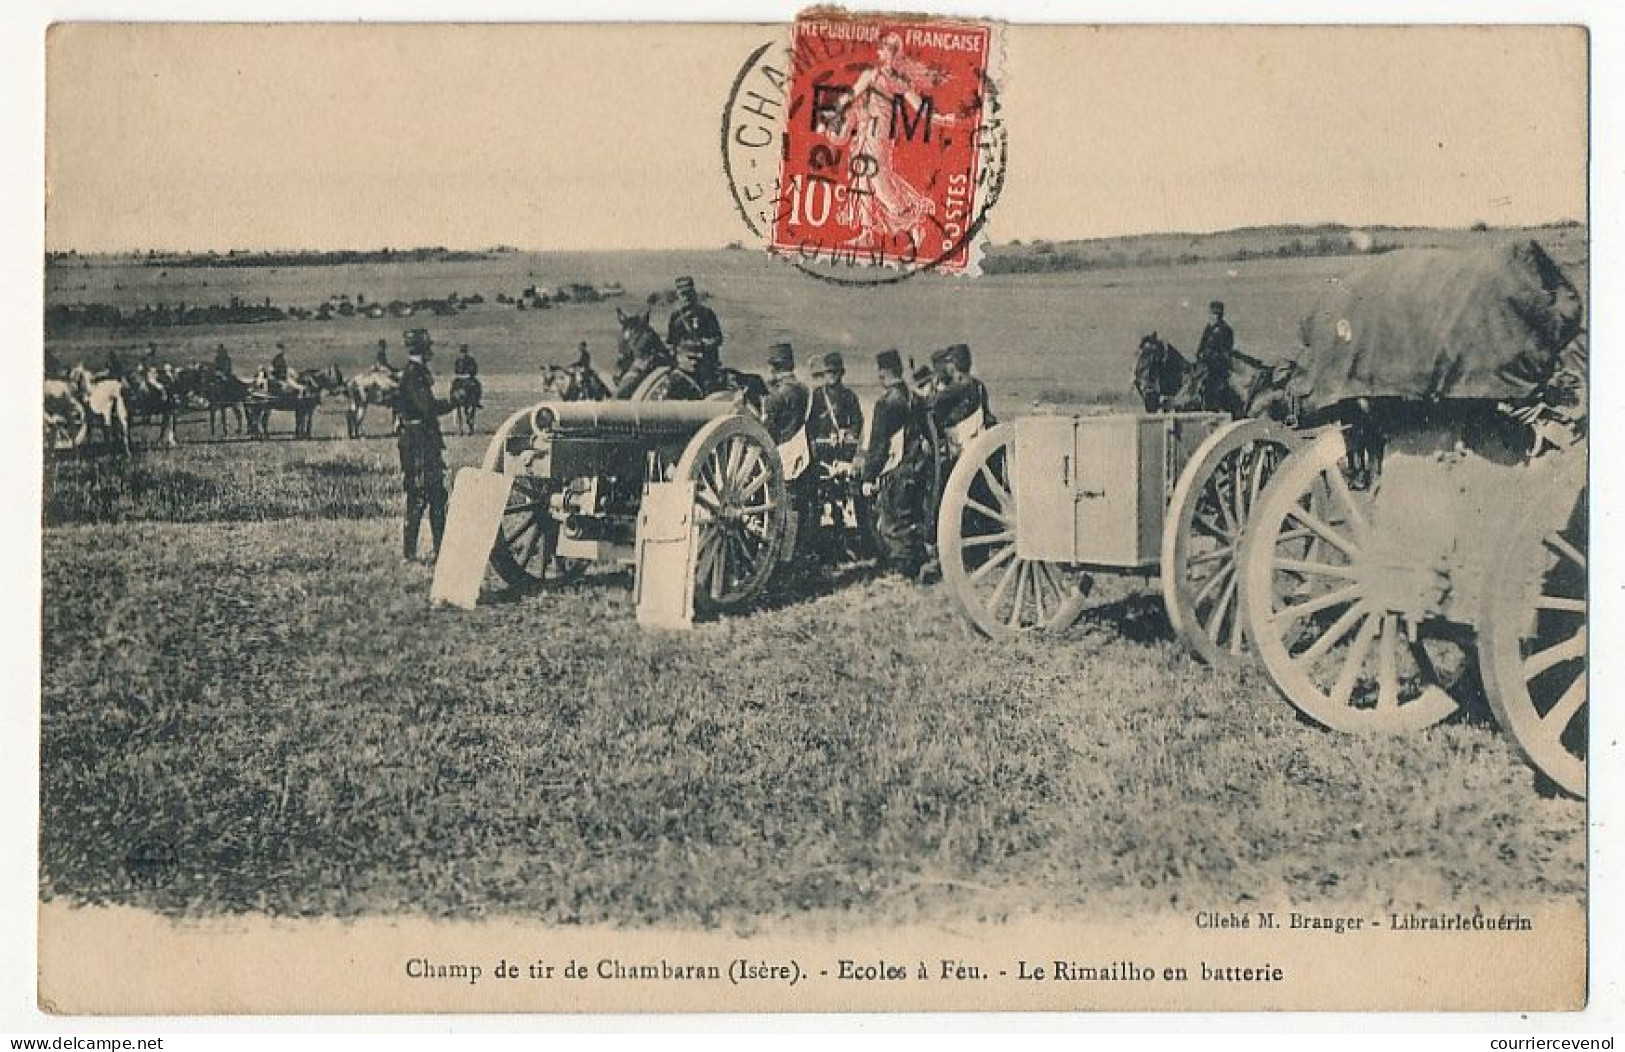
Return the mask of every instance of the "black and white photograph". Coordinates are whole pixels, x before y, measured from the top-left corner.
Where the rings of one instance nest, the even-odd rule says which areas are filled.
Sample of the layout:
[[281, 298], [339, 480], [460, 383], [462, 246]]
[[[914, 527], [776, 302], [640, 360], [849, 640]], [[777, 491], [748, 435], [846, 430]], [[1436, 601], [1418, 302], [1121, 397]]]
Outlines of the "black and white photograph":
[[63, 1016], [628, 1012], [1216, 1011], [1575, 1012], [1588, 1006], [1590, 760], [1591, 34], [1576, 25], [1046, 25], [946, 14], [817, 9], [758, 23], [56, 22], [45, 36], [43, 304], [41, 446], [38, 731], [38, 1007]]

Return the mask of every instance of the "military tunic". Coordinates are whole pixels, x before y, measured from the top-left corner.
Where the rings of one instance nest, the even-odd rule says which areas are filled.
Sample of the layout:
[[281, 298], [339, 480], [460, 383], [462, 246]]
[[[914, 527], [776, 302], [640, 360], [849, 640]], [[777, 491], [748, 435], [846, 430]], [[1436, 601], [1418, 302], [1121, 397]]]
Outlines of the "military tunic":
[[1187, 400], [1187, 407], [1202, 410], [1227, 411], [1239, 416], [1239, 401], [1230, 387], [1231, 360], [1234, 350], [1234, 334], [1227, 322], [1221, 318], [1205, 326], [1198, 347], [1189, 384], [1192, 397]]
[[403, 556], [414, 559], [424, 510], [428, 511], [435, 548], [438, 553], [443, 536], [447, 504], [445, 484], [444, 440], [440, 429], [439, 416], [451, 411], [452, 403], [435, 398], [432, 373], [422, 361], [410, 360], [403, 371], [396, 400], [401, 426], [397, 442], [407, 500], [403, 533]]
[[[863, 454], [862, 481], [876, 484], [874, 522], [882, 562], [890, 569], [912, 578], [917, 575], [926, 560], [926, 474], [929, 469], [929, 453], [924, 438], [924, 404], [900, 380], [889, 384], [875, 405], [869, 443]], [[897, 436], [901, 435], [902, 457], [895, 467], [885, 470]]]

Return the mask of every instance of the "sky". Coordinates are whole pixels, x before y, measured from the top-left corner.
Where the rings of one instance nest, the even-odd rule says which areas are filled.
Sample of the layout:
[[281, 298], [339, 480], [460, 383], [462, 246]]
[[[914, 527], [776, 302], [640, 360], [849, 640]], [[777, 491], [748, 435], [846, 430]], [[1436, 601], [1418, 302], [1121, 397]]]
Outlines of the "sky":
[[[59, 24], [47, 40], [47, 249], [63, 250], [514, 246], [538, 250], [713, 247], [747, 236], [724, 182], [718, 142], [721, 117], [734, 76], [755, 46], [778, 38], [774, 27], [671, 25], [129, 25]], [[1299, 28], [1008, 26], [1000, 70], [1011, 157], [1007, 185], [987, 228], [993, 240], [1094, 237], [1161, 231], [1201, 231], [1280, 222], [1464, 226], [1479, 220], [1507, 226], [1586, 217], [1586, 37], [1581, 30], [1543, 27]]]

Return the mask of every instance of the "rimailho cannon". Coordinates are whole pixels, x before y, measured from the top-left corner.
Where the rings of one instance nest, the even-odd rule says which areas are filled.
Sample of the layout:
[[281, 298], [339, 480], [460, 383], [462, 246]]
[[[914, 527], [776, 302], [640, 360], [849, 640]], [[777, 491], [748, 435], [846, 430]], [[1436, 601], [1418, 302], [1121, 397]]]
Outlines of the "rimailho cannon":
[[[692, 589], [692, 609], [702, 613], [727, 612], [759, 599], [790, 547], [791, 518], [780, 454], [763, 425], [736, 400], [662, 401], [541, 402], [512, 414], [495, 433], [480, 468], [459, 472], [453, 510], [453, 540], [484, 544], [490, 538], [489, 565], [507, 586], [523, 590], [579, 575], [591, 564], [637, 565], [639, 602], [651, 587]], [[487, 505], [501, 497], [500, 516], [492, 539], [489, 520], [498, 516], [487, 506], [482, 528], [471, 530], [457, 521], [465, 487], [470, 496], [483, 488]], [[677, 543], [657, 560], [649, 561], [663, 540]]]

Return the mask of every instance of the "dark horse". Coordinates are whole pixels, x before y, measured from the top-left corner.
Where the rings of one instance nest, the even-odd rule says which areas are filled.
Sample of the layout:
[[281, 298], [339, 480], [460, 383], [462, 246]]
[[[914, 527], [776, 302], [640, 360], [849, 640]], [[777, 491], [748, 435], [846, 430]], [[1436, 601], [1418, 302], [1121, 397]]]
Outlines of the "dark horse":
[[312, 438], [314, 417], [325, 391], [344, 388], [342, 378], [335, 370], [305, 369], [284, 385], [273, 384], [263, 370], [251, 386], [249, 398], [245, 405], [249, 434], [255, 437], [268, 437], [271, 411], [288, 411], [294, 415], [294, 439]]
[[449, 400], [453, 406], [458, 434], [474, 434], [476, 413], [482, 404], [483, 388], [478, 378], [471, 376], [456, 376], [451, 382]]
[[685, 370], [649, 322], [649, 312], [628, 313], [616, 308], [620, 325], [619, 354], [614, 382], [614, 397], [618, 399], [647, 400], [692, 400], [725, 397], [740, 398], [753, 412], [759, 410], [767, 392], [766, 382], [758, 375], [723, 367], [713, 380], [707, 381]]
[[1191, 368], [1190, 363], [1173, 345], [1163, 340], [1154, 331], [1141, 339], [1135, 361], [1133, 387], [1141, 396], [1145, 411], [1150, 413], [1175, 411], [1183, 394]]

